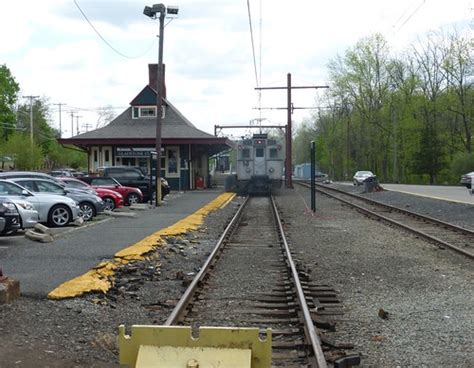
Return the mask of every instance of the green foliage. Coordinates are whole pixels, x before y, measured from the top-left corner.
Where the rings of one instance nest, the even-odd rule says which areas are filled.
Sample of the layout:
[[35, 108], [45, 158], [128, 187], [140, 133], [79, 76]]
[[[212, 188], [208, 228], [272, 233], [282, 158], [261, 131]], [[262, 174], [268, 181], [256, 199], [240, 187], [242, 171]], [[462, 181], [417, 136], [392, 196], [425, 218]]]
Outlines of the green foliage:
[[8, 141], [1, 144], [0, 149], [3, 155], [14, 158], [14, 169], [19, 170], [35, 170], [41, 168], [43, 161], [41, 147], [35, 143], [30, 141], [29, 135], [22, 133], [12, 133], [10, 136]]
[[298, 145], [307, 146], [310, 139], [317, 142], [317, 160], [321, 168], [331, 174], [336, 179], [349, 179], [356, 170], [372, 170], [382, 181], [430, 183], [457, 183], [460, 172], [473, 170], [469, 166], [474, 146], [472, 140], [474, 129], [474, 92], [472, 77], [474, 71], [473, 42], [453, 32], [448, 35], [432, 34], [406, 54], [396, 57], [390, 55], [387, 43], [379, 34], [362, 40], [329, 63], [331, 89], [327, 95], [329, 109], [307, 121], [304, 129], [298, 130], [295, 137], [296, 150], [294, 159], [296, 163], [307, 161], [306, 151], [298, 152]]
[[474, 153], [460, 153], [454, 156], [452, 161], [450, 170], [453, 177], [457, 179], [462, 175], [468, 172], [474, 171]]
[[19, 87], [18, 83], [16, 82], [9, 69], [4, 65], [0, 65], [0, 133], [4, 140], [16, 129], [15, 112], [14, 107], [18, 97]]

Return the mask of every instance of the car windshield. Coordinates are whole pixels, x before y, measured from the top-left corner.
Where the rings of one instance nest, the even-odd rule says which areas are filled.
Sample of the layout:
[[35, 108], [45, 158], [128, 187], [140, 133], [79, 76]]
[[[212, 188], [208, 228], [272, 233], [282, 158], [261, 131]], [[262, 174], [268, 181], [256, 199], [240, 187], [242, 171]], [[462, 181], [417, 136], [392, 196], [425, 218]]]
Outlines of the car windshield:
[[355, 174], [358, 176], [369, 175], [373, 175], [373, 173], [369, 171], [360, 171]]
[[91, 184], [91, 185], [102, 186], [112, 186], [119, 185], [119, 184], [116, 180], [112, 178], [99, 177], [97, 178], [92, 179]]
[[12, 183], [6, 182], [0, 182], [0, 195], [22, 195], [22, 190], [23, 192], [24, 188], [18, 185]]

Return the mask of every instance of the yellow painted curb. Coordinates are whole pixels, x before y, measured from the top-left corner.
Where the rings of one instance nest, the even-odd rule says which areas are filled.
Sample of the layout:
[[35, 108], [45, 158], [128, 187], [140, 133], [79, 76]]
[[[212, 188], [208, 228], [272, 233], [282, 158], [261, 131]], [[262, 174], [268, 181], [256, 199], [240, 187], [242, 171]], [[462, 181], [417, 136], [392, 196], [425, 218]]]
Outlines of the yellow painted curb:
[[225, 192], [194, 213], [172, 225], [156, 232], [150, 235], [136, 243], [116, 253], [112, 261], [103, 262], [84, 274], [71, 280], [65, 282], [52, 291], [48, 295], [48, 299], [60, 299], [76, 297], [88, 292], [99, 292], [106, 293], [112, 285], [110, 280], [114, 275], [117, 268], [122, 265], [134, 260], [143, 260], [145, 254], [164, 244], [162, 237], [171, 236], [178, 236], [199, 229], [202, 225], [206, 216], [211, 212], [223, 208], [235, 197], [235, 193]]

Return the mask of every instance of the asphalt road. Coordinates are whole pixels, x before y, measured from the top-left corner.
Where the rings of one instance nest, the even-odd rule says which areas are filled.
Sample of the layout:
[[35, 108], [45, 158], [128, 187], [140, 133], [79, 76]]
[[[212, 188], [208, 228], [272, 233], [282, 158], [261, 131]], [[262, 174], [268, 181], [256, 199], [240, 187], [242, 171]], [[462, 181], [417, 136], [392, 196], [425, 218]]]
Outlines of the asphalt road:
[[115, 218], [83, 228], [78, 228], [61, 236], [52, 243], [40, 243], [29, 240], [24, 237], [8, 238], [0, 238], [0, 267], [5, 275], [20, 281], [22, 295], [44, 297], [51, 291], [62, 283], [83, 274], [98, 264], [103, 260], [112, 258], [115, 253], [135, 243], [159, 230], [169, 226], [195, 212], [222, 193], [220, 189], [194, 191], [170, 195], [161, 207], [144, 211], [137, 212], [137, 218]]

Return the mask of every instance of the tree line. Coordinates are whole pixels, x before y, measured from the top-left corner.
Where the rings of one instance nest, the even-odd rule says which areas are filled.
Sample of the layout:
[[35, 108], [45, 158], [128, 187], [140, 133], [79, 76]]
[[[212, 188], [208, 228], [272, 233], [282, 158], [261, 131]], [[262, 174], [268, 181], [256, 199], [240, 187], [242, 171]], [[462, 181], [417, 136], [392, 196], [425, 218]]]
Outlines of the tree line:
[[316, 158], [319, 168], [326, 171], [335, 179], [344, 180], [350, 179], [356, 170], [372, 170], [382, 181], [412, 183], [457, 183], [461, 174], [474, 170], [473, 118], [474, 114], [474, 81], [473, 40], [467, 36], [454, 31], [430, 33], [399, 55], [392, 55], [387, 40], [379, 33], [363, 39], [332, 60], [328, 65], [331, 87], [319, 103], [325, 106], [301, 125], [294, 136], [294, 163], [310, 162], [309, 146], [313, 139], [316, 143], [317, 151]]
[[[59, 131], [49, 125], [50, 113], [46, 98], [34, 99], [21, 101], [20, 96], [20, 87], [6, 65], [0, 65], [0, 170], [47, 170], [57, 167], [71, 167], [76, 169], [87, 167], [87, 155], [83, 152], [62, 146], [58, 143]], [[31, 115], [33, 123], [33, 132], [31, 132]]]

